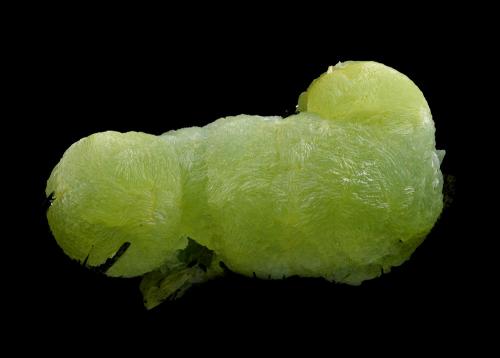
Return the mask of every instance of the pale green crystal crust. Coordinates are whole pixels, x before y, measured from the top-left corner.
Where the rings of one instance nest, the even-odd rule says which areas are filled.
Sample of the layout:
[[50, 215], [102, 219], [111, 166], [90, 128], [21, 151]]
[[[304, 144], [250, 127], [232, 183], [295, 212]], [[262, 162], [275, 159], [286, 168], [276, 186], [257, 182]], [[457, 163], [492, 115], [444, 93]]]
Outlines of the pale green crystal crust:
[[407, 260], [435, 224], [442, 209], [442, 177], [439, 167], [444, 152], [435, 150], [434, 124], [424, 95], [410, 79], [393, 69], [375, 62], [344, 62], [332, 67], [312, 83], [299, 98], [298, 114], [285, 118], [242, 115], [220, 119], [202, 128], [186, 128], [155, 136], [139, 133], [102, 132], [84, 138], [70, 147], [52, 173], [45, 192], [55, 199], [48, 211], [49, 224], [58, 243], [69, 256], [93, 267], [101, 265], [127, 243], [126, 251], [105, 272], [112, 276], [134, 276], [146, 274], [141, 288], [147, 307], [153, 307], [166, 297], [183, 292], [189, 285], [221, 274], [220, 261], [237, 273], [264, 278], [280, 278], [293, 275], [316, 277], [352, 284], [376, 277]]

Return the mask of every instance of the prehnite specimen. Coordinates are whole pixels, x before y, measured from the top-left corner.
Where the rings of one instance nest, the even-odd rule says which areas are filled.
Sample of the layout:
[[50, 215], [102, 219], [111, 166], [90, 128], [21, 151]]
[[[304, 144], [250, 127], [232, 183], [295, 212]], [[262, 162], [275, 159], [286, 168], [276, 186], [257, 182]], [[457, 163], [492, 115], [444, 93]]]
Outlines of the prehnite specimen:
[[204, 127], [185, 128], [156, 136], [138, 132], [120, 133], [111, 131], [93, 134], [74, 143], [65, 153], [48, 180], [46, 191], [52, 202], [47, 214], [52, 233], [67, 255], [110, 276], [144, 276], [141, 286], [147, 308], [154, 307], [166, 298], [179, 296], [191, 285], [223, 274], [222, 263], [231, 270], [244, 275], [275, 279], [296, 275], [304, 277], [323, 277], [328, 280], [355, 285], [376, 277], [407, 260], [433, 227], [443, 208], [441, 162], [444, 152], [435, 150], [434, 125], [429, 107], [422, 93], [410, 79], [393, 69], [379, 63], [350, 61], [338, 64], [316, 79], [299, 98], [298, 113], [286, 118], [242, 115], [220, 119]]

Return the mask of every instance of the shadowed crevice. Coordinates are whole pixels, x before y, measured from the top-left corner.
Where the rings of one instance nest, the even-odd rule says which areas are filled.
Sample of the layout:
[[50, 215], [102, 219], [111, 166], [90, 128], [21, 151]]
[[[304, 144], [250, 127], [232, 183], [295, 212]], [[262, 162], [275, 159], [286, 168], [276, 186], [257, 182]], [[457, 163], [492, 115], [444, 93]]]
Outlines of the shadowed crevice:
[[211, 264], [214, 253], [215, 252], [198, 243], [194, 240], [188, 237], [188, 242], [187, 246], [183, 249], [178, 251], [177, 256], [178, 260], [183, 263], [189, 268], [196, 265], [206, 272], [208, 268]]
[[[127, 251], [131, 244], [130, 242], [124, 242], [120, 247], [115, 254], [107, 259], [106, 260], [103, 264], [96, 266], [89, 266], [87, 267], [93, 271], [101, 273], [106, 273], [124, 254]], [[88, 259], [88, 255], [84, 262], [84, 266], [85, 265]]]
[[46, 198], [44, 202], [44, 208], [46, 212], [50, 207], [54, 201], [55, 199], [55, 192], [51, 192]]

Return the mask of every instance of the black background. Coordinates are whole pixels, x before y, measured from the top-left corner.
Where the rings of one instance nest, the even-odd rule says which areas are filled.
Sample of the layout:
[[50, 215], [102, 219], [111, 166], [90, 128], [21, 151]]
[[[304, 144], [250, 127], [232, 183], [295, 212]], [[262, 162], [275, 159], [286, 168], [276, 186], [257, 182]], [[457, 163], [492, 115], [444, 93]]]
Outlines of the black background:
[[[401, 22], [380, 32], [373, 28], [355, 32], [333, 26], [328, 36], [317, 38], [316, 33], [326, 31], [309, 24], [293, 29], [273, 25], [273, 18], [264, 21], [254, 18], [237, 27], [246, 31], [232, 32], [239, 21], [226, 21], [190, 29], [188, 25], [124, 21], [125, 26], [80, 19], [75, 25], [70, 18], [60, 22], [46, 22], [28, 32], [20, 62], [23, 76], [19, 78], [24, 101], [19, 108], [20, 125], [29, 128], [26, 138], [30, 145], [24, 158], [29, 162], [29, 194], [30, 200], [29, 224], [24, 225], [23, 234], [27, 263], [15, 271], [22, 283], [22, 293], [16, 299], [22, 306], [24, 330], [41, 331], [51, 321], [49, 333], [106, 332], [158, 329], [163, 332], [200, 335], [210, 333], [221, 338], [245, 328], [249, 338], [270, 337], [284, 330], [304, 332], [327, 326], [326, 332], [343, 332], [347, 335], [366, 333], [396, 334], [404, 326], [423, 326], [426, 333], [452, 329], [458, 333], [470, 318], [481, 316], [478, 305], [471, 303], [479, 284], [464, 259], [474, 251], [467, 242], [472, 235], [463, 214], [465, 177], [460, 167], [469, 154], [461, 145], [468, 117], [467, 96], [464, 92], [464, 66], [473, 48], [466, 30], [412, 31], [416, 23]], [[456, 178], [453, 202], [446, 209], [433, 231], [408, 262], [382, 277], [355, 287], [330, 283], [320, 279], [291, 278], [283, 281], [263, 281], [233, 274], [192, 288], [179, 300], [165, 303], [150, 312], [143, 308], [138, 279], [109, 278], [84, 269], [64, 255], [51, 236], [45, 217], [45, 182], [66, 149], [80, 138], [103, 130], [138, 131], [159, 134], [171, 129], [205, 125], [221, 117], [240, 113], [285, 116], [293, 113], [299, 93], [329, 66], [345, 60], [375, 60], [390, 66], [409, 76], [421, 89], [429, 102], [437, 129], [437, 147], [447, 151], [442, 170]]]

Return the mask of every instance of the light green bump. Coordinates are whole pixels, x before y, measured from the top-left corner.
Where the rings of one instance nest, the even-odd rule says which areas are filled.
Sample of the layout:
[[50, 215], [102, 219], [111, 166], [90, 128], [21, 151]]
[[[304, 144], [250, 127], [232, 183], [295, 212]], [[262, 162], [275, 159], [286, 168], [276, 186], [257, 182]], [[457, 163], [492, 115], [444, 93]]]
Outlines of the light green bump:
[[418, 126], [426, 125], [431, 123], [430, 111], [422, 93], [414, 83], [406, 76], [387, 66], [376, 62], [354, 61], [349, 61], [329, 67], [328, 71], [312, 82], [305, 94], [301, 95], [299, 99], [299, 111], [306, 111], [315, 113], [326, 119], [348, 122], [354, 121], [369, 124], [383, 125]]

